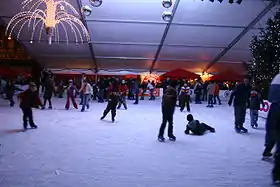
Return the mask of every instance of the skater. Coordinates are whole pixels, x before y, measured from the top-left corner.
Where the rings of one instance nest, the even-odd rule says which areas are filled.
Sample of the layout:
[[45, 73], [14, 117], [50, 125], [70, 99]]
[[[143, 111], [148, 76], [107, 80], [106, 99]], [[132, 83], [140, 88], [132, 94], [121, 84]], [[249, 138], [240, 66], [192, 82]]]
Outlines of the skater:
[[217, 103], [217, 99], [218, 101], [220, 106], [222, 104], [219, 96], [220, 92], [220, 85], [216, 83], [215, 82], [215, 86], [214, 99], [214, 103], [216, 106]]
[[36, 107], [41, 106], [42, 110], [44, 108], [39, 97], [37, 90], [36, 84], [33, 82], [31, 82], [28, 89], [18, 95], [18, 99], [20, 100], [20, 108], [22, 109], [23, 115], [23, 127], [24, 131], [27, 130], [27, 123], [29, 120], [30, 127], [33, 128], [37, 128], [37, 124], [36, 126], [33, 120], [33, 116], [32, 107]]
[[80, 94], [82, 94], [83, 95], [82, 100], [83, 101], [82, 106], [81, 112], [84, 112], [85, 111], [85, 107], [87, 107], [88, 110], [89, 108], [89, 101], [91, 97], [92, 93], [93, 95], [93, 90], [91, 86], [87, 81], [88, 80], [84, 79], [83, 84], [80, 90]]
[[186, 105], [186, 107], [188, 112], [190, 112], [190, 87], [187, 86], [187, 83], [184, 83], [184, 84], [181, 88], [179, 96], [180, 110], [182, 113], [183, 111]]
[[52, 79], [51, 75], [49, 75], [46, 81], [44, 91], [44, 102], [43, 107], [45, 108], [47, 100], [49, 104], [49, 107], [47, 108], [52, 109], [52, 103], [51, 101], [53, 93], [55, 93], [54, 83]]
[[138, 104], [139, 102], [139, 94], [140, 90], [139, 86], [140, 82], [140, 77], [138, 77], [134, 82], [133, 87], [133, 91], [135, 95], [135, 102], [132, 104]]
[[245, 79], [244, 77], [244, 82], [237, 85], [235, 89], [231, 94], [230, 97], [228, 104], [230, 106], [231, 106], [233, 101], [234, 105], [234, 109], [235, 123], [235, 129], [237, 133], [238, 133], [242, 132], [247, 133], [248, 131], [243, 125], [245, 121], [246, 111], [247, 106], [249, 106], [250, 90], [249, 79], [247, 76]]
[[75, 100], [75, 96], [77, 92], [78, 93], [79, 92], [75, 85], [73, 84], [73, 80], [70, 79], [69, 82], [69, 84], [67, 88], [67, 101], [65, 106], [65, 110], [66, 109], [68, 110], [70, 106], [70, 100], [71, 100], [73, 105], [75, 109], [78, 109], [78, 106]]
[[195, 103], [198, 104], [202, 104], [201, 99], [202, 90], [203, 88], [201, 82], [201, 78], [199, 78], [198, 80], [197, 78], [196, 84], [194, 88], [195, 98]]
[[265, 145], [265, 149], [263, 153], [263, 157], [264, 159], [274, 156], [271, 152], [276, 143], [276, 139], [280, 137], [277, 133], [279, 129], [280, 119], [280, 74], [278, 74], [272, 81], [269, 91], [268, 100], [271, 103], [266, 122], [266, 126]]
[[[85, 74], [86, 73], [82, 73], [81, 82], [81, 90], [83, 87], [84, 82], [87, 78]], [[80, 94], [80, 104], [78, 105], [83, 105], [84, 101], [83, 100], [84, 97], [83, 92], [80, 92], [79, 96]]]
[[211, 108], [215, 107], [213, 106], [214, 100], [213, 102], [215, 90], [215, 85], [214, 81], [210, 81], [210, 82], [207, 87], [208, 100], [208, 104], [207, 107]]
[[10, 101], [10, 107], [13, 107], [15, 103], [13, 98], [15, 93], [15, 91], [24, 91], [21, 89], [17, 88], [11, 80], [10, 79], [7, 83], [5, 90], [7, 99]]
[[260, 108], [260, 105], [261, 103], [264, 108], [264, 103], [261, 95], [257, 90], [256, 86], [254, 85], [252, 88], [250, 96], [250, 113], [251, 127], [253, 128], [257, 128], [258, 126], [257, 122], [258, 120], [258, 112]]
[[159, 132], [158, 136], [158, 140], [161, 142], [165, 141], [164, 135], [164, 131], [167, 123], [168, 121], [168, 136], [171, 141], [176, 141], [176, 138], [173, 133], [173, 117], [176, 105], [177, 96], [177, 92], [175, 88], [176, 84], [176, 83], [172, 81], [168, 87], [166, 89], [162, 98], [162, 123]]
[[117, 109], [121, 109], [119, 108], [123, 105], [125, 109], [126, 110], [127, 110], [126, 97], [128, 90], [128, 86], [126, 84], [125, 80], [122, 80], [122, 81], [118, 88], [119, 94], [119, 101]]
[[154, 86], [149, 79], [148, 82], [147, 88], [149, 89], [150, 93], [150, 99], [148, 100], [155, 100], [154, 93]]
[[185, 134], [189, 134], [189, 130], [190, 131], [195, 135], [202, 135], [208, 130], [213, 133], [215, 132], [215, 129], [212, 127], [204, 123], [200, 123], [198, 120], [194, 120], [193, 116], [190, 113], [189, 115], [188, 113], [187, 118], [188, 123], [186, 127]]
[[118, 98], [117, 93], [115, 90], [109, 94], [109, 97], [107, 106], [103, 113], [103, 116], [100, 118], [102, 121], [111, 110], [111, 116], [112, 114], [111, 118], [113, 123], [115, 120], [116, 113], [116, 109], [118, 102]]

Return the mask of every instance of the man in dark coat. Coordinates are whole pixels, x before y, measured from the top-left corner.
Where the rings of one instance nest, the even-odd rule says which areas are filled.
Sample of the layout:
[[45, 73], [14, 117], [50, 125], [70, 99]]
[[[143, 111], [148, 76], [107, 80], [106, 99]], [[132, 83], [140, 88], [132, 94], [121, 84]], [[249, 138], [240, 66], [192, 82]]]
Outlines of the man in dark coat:
[[241, 132], [247, 133], [248, 131], [247, 129], [243, 127], [243, 125], [245, 121], [246, 112], [246, 108], [249, 107], [250, 103], [250, 99], [249, 101], [250, 96], [250, 92], [251, 88], [249, 83], [249, 79], [247, 76], [245, 79], [244, 77], [244, 82], [237, 85], [235, 89], [231, 94], [228, 104], [231, 106], [233, 101], [234, 106], [235, 126], [235, 128], [236, 132], [240, 133]]
[[276, 143], [276, 147], [275, 158], [274, 167], [272, 171], [272, 178], [274, 183], [280, 184], [280, 93], [280, 74], [279, 74], [275, 76], [275, 77], [272, 81], [269, 91], [268, 100], [271, 103], [269, 112], [267, 117], [266, 126], [265, 147], [263, 154], [264, 157], [271, 157], [272, 155], [271, 151]]
[[54, 82], [51, 75], [50, 74], [46, 81], [44, 93], [44, 101], [43, 105], [45, 109], [46, 104], [47, 100], [49, 104], [49, 109], [52, 109], [52, 104], [51, 100], [53, 95], [54, 92], [55, 94]]
[[177, 97], [177, 92], [175, 88], [176, 84], [172, 81], [168, 87], [166, 89], [162, 98], [162, 123], [159, 132], [158, 136], [158, 140], [161, 142], [165, 140], [164, 135], [164, 131], [167, 123], [168, 121], [168, 136], [171, 141], [176, 141], [176, 137], [173, 134], [173, 117], [175, 109]]

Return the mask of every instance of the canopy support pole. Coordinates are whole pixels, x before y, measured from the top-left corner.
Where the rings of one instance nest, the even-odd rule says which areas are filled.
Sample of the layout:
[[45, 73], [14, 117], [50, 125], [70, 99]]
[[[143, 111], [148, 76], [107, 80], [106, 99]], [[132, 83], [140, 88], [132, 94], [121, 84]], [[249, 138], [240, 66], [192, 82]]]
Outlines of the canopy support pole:
[[177, 10], [178, 6], [180, 2], [180, 0], [176, 0], [176, 1], [172, 9], [172, 16], [170, 20], [169, 21], [166, 26], [162, 37], [159, 45], [154, 58], [152, 62], [152, 64], [149, 71], [150, 73], [150, 75], [153, 71], [155, 64], [156, 63], [158, 59], [163, 46], [168, 33], [173, 20], [175, 16], [175, 14]]
[[235, 38], [233, 40], [229, 45], [211, 61], [203, 71], [204, 72], [206, 72], [220, 60], [227, 52], [243, 38], [247, 32], [251, 30], [268, 12], [277, 4], [278, 0], [273, 0], [275, 1], [270, 2], [270, 4], [263, 9], [262, 12], [259, 13], [256, 18], [252, 20], [244, 30]]

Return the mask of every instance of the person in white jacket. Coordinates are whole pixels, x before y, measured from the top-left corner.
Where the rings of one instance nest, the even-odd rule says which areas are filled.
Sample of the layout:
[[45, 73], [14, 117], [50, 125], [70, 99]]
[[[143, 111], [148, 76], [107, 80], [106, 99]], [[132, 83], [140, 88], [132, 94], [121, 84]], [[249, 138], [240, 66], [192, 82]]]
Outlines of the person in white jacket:
[[88, 110], [89, 108], [89, 101], [91, 97], [92, 93], [93, 95], [93, 90], [92, 86], [88, 83], [86, 79], [83, 82], [82, 87], [81, 85], [80, 93], [83, 94], [83, 100], [81, 112], [84, 112], [85, 111], [85, 107], [87, 107]]

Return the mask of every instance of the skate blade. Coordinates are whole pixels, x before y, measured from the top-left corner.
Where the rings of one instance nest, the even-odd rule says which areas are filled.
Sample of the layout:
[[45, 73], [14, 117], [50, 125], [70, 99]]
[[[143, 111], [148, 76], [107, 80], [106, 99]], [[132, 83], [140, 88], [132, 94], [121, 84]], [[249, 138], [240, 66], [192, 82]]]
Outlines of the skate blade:
[[262, 161], [269, 162], [269, 163], [273, 163], [274, 161], [275, 160], [271, 157], [262, 157]]

